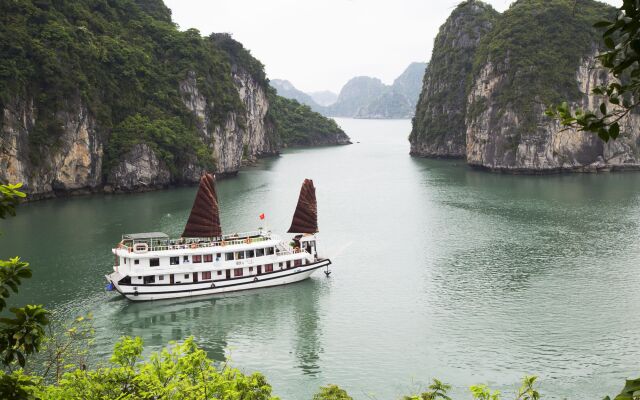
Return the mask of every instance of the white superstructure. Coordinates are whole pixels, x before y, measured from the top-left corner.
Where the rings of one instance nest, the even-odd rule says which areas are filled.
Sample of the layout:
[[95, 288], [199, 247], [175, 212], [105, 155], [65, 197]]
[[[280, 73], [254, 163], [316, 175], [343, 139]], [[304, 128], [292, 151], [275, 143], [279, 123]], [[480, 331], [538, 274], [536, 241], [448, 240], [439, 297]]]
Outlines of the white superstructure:
[[325, 267], [328, 276], [331, 260], [317, 256], [317, 206], [313, 181], [306, 179], [302, 186], [298, 203], [289, 232], [296, 232], [290, 242], [286, 242], [276, 235], [262, 230], [240, 234], [222, 235], [214, 176], [206, 173], [200, 181], [200, 186], [190, 215], [181, 238], [173, 239], [161, 232], [126, 234], [112, 251], [115, 256], [113, 272], [106, 276], [108, 290], [116, 290], [129, 299], [136, 301], [165, 299], [222, 293], [287, 284], [303, 280], [319, 269]]
[[157, 232], [124, 235], [117, 247], [112, 250], [115, 256], [114, 272], [105, 276], [115, 289], [129, 299], [136, 301], [174, 298], [221, 293], [286, 284], [306, 279], [315, 271], [331, 264], [330, 260], [318, 257], [316, 250], [316, 235], [298, 235], [293, 241], [293, 246], [282, 241], [278, 236], [269, 232], [257, 231], [240, 234], [226, 235], [215, 241], [207, 241], [199, 239], [170, 239], [166, 234]]

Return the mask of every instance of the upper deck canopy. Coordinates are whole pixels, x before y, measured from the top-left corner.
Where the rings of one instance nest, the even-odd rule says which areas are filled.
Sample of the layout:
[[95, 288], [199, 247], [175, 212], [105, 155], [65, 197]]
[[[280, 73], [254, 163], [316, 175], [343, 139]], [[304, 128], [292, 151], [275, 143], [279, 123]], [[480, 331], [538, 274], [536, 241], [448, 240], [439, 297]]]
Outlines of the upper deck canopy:
[[157, 239], [169, 239], [168, 235], [162, 232], [150, 232], [146, 233], [139, 233], [125, 234], [122, 236], [123, 240], [134, 240]]

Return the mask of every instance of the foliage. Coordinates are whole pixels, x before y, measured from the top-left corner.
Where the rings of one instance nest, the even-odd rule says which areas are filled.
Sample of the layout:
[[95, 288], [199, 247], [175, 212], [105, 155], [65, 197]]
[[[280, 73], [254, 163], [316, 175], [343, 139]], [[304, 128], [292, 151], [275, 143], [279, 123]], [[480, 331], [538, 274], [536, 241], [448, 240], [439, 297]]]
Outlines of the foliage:
[[419, 395], [407, 396], [404, 397], [403, 400], [435, 400], [439, 399], [446, 400], [451, 400], [447, 393], [451, 388], [451, 386], [442, 382], [437, 379], [433, 379], [432, 385], [429, 385], [429, 390]]
[[496, 390], [497, 391], [491, 391], [487, 385], [482, 384], [478, 385], [472, 385], [469, 389], [472, 394], [473, 399], [482, 400], [500, 400], [500, 392]]
[[555, 107], [550, 107], [547, 111], [547, 115], [559, 119], [562, 125], [597, 134], [605, 142], [611, 139], [616, 140], [620, 133], [620, 126], [619, 121], [640, 105], [640, 5], [637, 0], [624, 0], [622, 6], [615, 17], [610, 20], [598, 21], [593, 27], [606, 29], [602, 36], [607, 50], [599, 54], [598, 58], [604, 68], [608, 70], [616, 79], [609, 83], [593, 89], [593, 93], [600, 96], [605, 96], [598, 110], [587, 110], [577, 109], [574, 114], [566, 101]]
[[232, 65], [242, 66], [243, 69], [258, 82], [265, 87], [268, 85], [268, 80], [264, 71], [264, 66], [260, 61], [253, 57], [248, 49], [245, 49], [241, 43], [233, 39], [229, 33], [214, 33], [209, 36], [209, 40], [215, 44], [215, 46], [224, 51]]
[[[620, 394], [618, 394], [613, 400], [640, 400], [640, 378], [636, 379], [626, 380], [626, 383]], [[609, 395], [603, 399], [606, 400], [610, 400]]]
[[353, 400], [352, 397], [347, 394], [347, 392], [336, 385], [328, 385], [320, 388], [319, 392], [314, 395], [312, 400]]
[[20, 200], [26, 197], [25, 193], [24, 193], [19, 190], [23, 185], [19, 183], [17, 184], [0, 185], [0, 219], [4, 219], [8, 216], [15, 216], [15, 207], [19, 204]]
[[[613, 13], [615, 9], [605, 4], [590, 0], [519, 0], [514, 3], [497, 20], [494, 27], [481, 41], [476, 52], [473, 69], [473, 75], [476, 80], [484, 68], [489, 64], [494, 69], [493, 73], [501, 76], [501, 86], [493, 92], [490, 101], [497, 110], [510, 109], [518, 115], [519, 125], [518, 130], [520, 137], [536, 133], [541, 109], [545, 105], [566, 99], [573, 101], [580, 99], [582, 95], [576, 82], [576, 72], [582, 61], [597, 49], [598, 39], [598, 31], [592, 27], [597, 20]], [[468, 115], [472, 118], [478, 115]]]
[[79, 110], [81, 105], [98, 120], [97, 129], [108, 148], [105, 165], [106, 173], [126, 150], [127, 141], [109, 142], [111, 130], [124, 130], [129, 124], [128, 118], [142, 116], [149, 123], [141, 130], [168, 133], [157, 129], [157, 125], [170, 126], [184, 143], [181, 147], [167, 146], [176, 137], [152, 136], [158, 147], [174, 155], [167, 162], [175, 169], [188, 153], [201, 158], [203, 145], [194, 128], [200, 123], [184, 104], [179, 89], [179, 84], [194, 72], [199, 92], [208, 99], [208, 114], [213, 124], [225, 120], [229, 111], [243, 109], [232, 78], [231, 68], [224, 51], [205, 38], [196, 30], [179, 31], [170, 19], [170, 12], [160, 0], [137, 1], [127, 0], [98, 1], [94, 0], [13, 0], [0, 2], [0, 108], [16, 107], [18, 103], [33, 99], [36, 112], [35, 126], [30, 129], [29, 139], [32, 163], [37, 164], [44, 154], [55, 148], [68, 112]]
[[121, 154], [128, 152], [135, 145], [141, 143], [148, 144], [157, 156], [168, 166], [172, 173], [177, 174], [176, 166], [183, 165], [194, 159], [202, 166], [211, 170], [213, 166], [213, 157], [198, 136], [194, 129], [187, 128], [178, 117], [159, 117], [155, 119], [139, 114], [134, 114], [123, 121], [113, 130], [109, 144], [106, 150], [107, 158], [111, 164], [107, 168], [115, 166]]
[[48, 327], [48, 331], [42, 342], [40, 351], [31, 364], [40, 363], [37, 367], [33, 368], [44, 381], [59, 383], [64, 373], [69, 370], [74, 369], [86, 370], [89, 362], [88, 357], [90, 348], [94, 341], [94, 330], [91, 313], [85, 316], [81, 316], [68, 323], [62, 323], [54, 318]]
[[270, 105], [268, 116], [274, 125], [281, 141], [286, 145], [291, 146], [326, 144], [331, 144], [349, 141], [346, 135], [333, 119], [327, 118], [311, 110], [309, 106], [301, 104], [295, 100], [285, 98], [277, 95], [275, 89], [269, 87], [268, 94]]
[[68, 399], [73, 398], [92, 399], [96, 398], [111, 399], [169, 398], [185, 400], [190, 399], [197, 400], [202, 399], [257, 400], [278, 399], [271, 395], [271, 388], [261, 374], [244, 375], [239, 371], [225, 365], [217, 368], [202, 349], [196, 346], [192, 338], [188, 338], [182, 344], [172, 342], [171, 346], [151, 355], [149, 361], [142, 361], [143, 342], [140, 338], [123, 337], [115, 346], [109, 366], [90, 371], [76, 370], [65, 374], [58, 385], [42, 386], [38, 397], [46, 399]]

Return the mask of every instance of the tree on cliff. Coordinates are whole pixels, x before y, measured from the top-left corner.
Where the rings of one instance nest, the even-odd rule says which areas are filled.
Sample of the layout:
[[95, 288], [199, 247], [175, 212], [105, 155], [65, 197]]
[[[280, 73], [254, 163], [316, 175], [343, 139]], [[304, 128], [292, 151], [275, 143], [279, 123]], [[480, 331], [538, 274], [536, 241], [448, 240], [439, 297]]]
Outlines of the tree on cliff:
[[608, 70], [616, 79], [607, 85], [599, 86], [593, 89], [593, 93], [605, 97], [598, 110], [580, 110], [572, 111], [567, 102], [547, 111], [547, 115], [559, 119], [564, 126], [575, 128], [581, 131], [593, 132], [606, 142], [611, 139], [616, 140], [620, 133], [620, 120], [640, 106], [640, 0], [624, 0], [622, 6], [613, 20], [607, 20], [596, 23], [595, 27], [606, 29], [603, 34], [604, 44], [608, 49], [597, 57], [604, 68]]

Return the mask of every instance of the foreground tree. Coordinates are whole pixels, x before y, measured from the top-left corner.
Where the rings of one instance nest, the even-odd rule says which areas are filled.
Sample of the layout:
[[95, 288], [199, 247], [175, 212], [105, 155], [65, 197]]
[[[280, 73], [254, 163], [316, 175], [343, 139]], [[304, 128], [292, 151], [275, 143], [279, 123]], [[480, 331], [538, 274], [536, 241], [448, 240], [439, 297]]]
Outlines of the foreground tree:
[[244, 375], [238, 370], [225, 365], [218, 368], [207, 356], [205, 352], [194, 343], [193, 338], [188, 338], [182, 343], [171, 343], [169, 347], [152, 354], [148, 361], [142, 361], [143, 343], [141, 338], [122, 337], [115, 347], [109, 366], [88, 371], [80, 369], [64, 374], [59, 384], [36, 388], [33, 393], [38, 398], [57, 400], [70, 399], [164, 399], [187, 400], [213, 399], [236, 400], [279, 400], [271, 395], [271, 387], [262, 374]]
[[[22, 307], [9, 307], [10, 315], [0, 319], [0, 361], [4, 369], [0, 372], [0, 398], [7, 399], [17, 399], [28, 398], [26, 389], [38, 383], [15, 369], [25, 367], [27, 357], [35, 353], [39, 350], [45, 334], [45, 327], [49, 322], [46, 310], [41, 305], [26, 305]], [[0, 312], [5, 310], [8, 306], [8, 300], [12, 293], [17, 293], [22, 280], [30, 278], [32, 274], [28, 263], [22, 261], [17, 256], [8, 260], [0, 260]], [[13, 185], [0, 185], [0, 219], [4, 219], [10, 216], [15, 216], [18, 204], [26, 195], [20, 191], [21, 184]]]
[[617, 139], [620, 133], [620, 120], [635, 110], [640, 106], [640, 0], [624, 0], [622, 6], [613, 20], [597, 22], [595, 26], [606, 30], [603, 34], [604, 43], [607, 49], [597, 57], [603, 67], [609, 71], [615, 79], [611, 83], [594, 88], [593, 93], [604, 97], [598, 110], [583, 110], [579, 109], [573, 112], [567, 102], [547, 110], [547, 115], [558, 119], [564, 126], [597, 134], [604, 142]]

